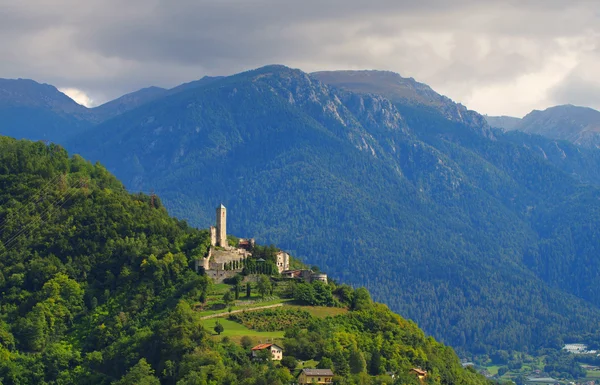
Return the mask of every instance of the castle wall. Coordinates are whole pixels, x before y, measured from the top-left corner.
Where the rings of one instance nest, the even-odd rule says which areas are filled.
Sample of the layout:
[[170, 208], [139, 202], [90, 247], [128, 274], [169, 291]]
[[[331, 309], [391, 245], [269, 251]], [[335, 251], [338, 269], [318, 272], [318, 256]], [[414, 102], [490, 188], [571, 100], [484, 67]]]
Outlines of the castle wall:
[[212, 226], [210, 228], [210, 234], [211, 246], [217, 246], [217, 231], [216, 227]]

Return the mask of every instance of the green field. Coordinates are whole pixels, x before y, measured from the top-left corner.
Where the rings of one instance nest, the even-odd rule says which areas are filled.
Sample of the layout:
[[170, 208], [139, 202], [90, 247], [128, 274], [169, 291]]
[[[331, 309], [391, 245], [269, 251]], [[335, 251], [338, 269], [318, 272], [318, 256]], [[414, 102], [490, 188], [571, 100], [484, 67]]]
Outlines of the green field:
[[593, 380], [600, 379], [600, 371], [593, 370], [591, 371], [587, 371], [586, 378], [586, 379], [591, 380]]
[[255, 330], [249, 329], [243, 325], [233, 321], [223, 318], [213, 318], [211, 319], [203, 320], [203, 326], [214, 335], [218, 335], [212, 330], [218, 321], [223, 325], [224, 329], [220, 336], [226, 337], [238, 337], [247, 336], [254, 337], [255, 341], [262, 340], [263, 342], [267, 339], [279, 339], [283, 338], [284, 333], [283, 331], [265, 332], [260, 332]]

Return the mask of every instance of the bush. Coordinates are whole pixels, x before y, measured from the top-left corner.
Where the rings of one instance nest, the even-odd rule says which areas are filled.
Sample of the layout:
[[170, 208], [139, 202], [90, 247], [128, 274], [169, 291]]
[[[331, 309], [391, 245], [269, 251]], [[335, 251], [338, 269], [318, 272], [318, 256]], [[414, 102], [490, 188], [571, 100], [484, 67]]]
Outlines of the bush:
[[293, 356], [284, 356], [281, 361], [281, 365], [288, 368], [291, 371], [295, 369], [297, 365], [298, 362], [297, 361]]

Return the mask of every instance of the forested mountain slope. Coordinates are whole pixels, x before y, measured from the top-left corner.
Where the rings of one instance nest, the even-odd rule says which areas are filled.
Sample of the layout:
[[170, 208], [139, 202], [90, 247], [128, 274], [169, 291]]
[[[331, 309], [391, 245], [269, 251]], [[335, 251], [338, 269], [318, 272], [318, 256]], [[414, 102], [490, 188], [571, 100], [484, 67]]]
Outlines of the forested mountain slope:
[[[48, 384], [114, 384], [118, 385], [149, 384], [220, 384], [273, 385], [290, 383], [293, 379], [288, 368], [265, 361], [250, 360], [250, 350], [224, 338], [212, 337], [193, 307], [205, 300], [210, 284], [207, 277], [192, 270], [193, 261], [204, 254], [209, 243], [208, 232], [191, 228], [184, 222], [169, 217], [157, 197], [127, 193], [122, 185], [100, 165], [92, 165], [77, 155], [71, 158], [61, 147], [0, 137], [0, 349], [0, 383], [7, 385]], [[303, 316], [303, 327], [289, 327], [283, 341], [287, 354], [316, 359], [336, 370], [336, 384], [370, 384], [391, 383], [387, 371], [397, 374], [397, 384], [419, 384], [417, 378], [409, 373], [411, 368], [420, 367], [429, 371], [428, 384], [486, 384], [483, 377], [463, 368], [452, 350], [425, 336], [415, 324], [392, 313], [384, 305], [372, 304], [365, 290], [333, 285], [319, 284], [321, 288], [342, 290], [344, 294], [339, 300], [351, 303], [349, 311], [332, 318], [321, 319]]]
[[[600, 271], [593, 262], [598, 239], [589, 221], [596, 210], [598, 190], [584, 185], [541, 155], [541, 151], [493, 132], [479, 115], [445, 99], [442, 111], [421, 103], [393, 101], [374, 93], [332, 87], [303, 72], [280, 66], [271, 66], [221, 79], [156, 100], [108, 121], [68, 144], [69, 148], [106, 164], [131, 190], [158, 191], [171, 213], [205, 227], [212, 223], [213, 207], [222, 202], [229, 208], [233, 232], [253, 236], [266, 243], [276, 243], [324, 269], [346, 282], [367, 285], [377, 299], [420, 323], [426, 331], [461, 349], [473, 352], [485, 352], [491, 349], [530, 349], [549, 344], [558, 346], [564, 335], [595, 330], [600, 304], [600, 292], [593, 277]], [[441, 112], [460, 112], [463, 119]]]

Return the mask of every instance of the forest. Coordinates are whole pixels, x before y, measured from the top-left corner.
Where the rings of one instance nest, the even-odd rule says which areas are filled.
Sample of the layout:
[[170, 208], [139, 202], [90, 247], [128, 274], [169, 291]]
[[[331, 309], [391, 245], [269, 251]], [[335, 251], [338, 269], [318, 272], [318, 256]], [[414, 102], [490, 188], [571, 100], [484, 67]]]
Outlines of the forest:
[[[206, 254], [209, 243], [208, 231], [192, 228], [186, 222], [170, 217], [157, 195], [129, 194], [122, 184], [100, 164], [93, 164], [76, 155], [71, 157], [60, 146], [0, 137], [0, 383], [4, 385], [49, 384], [113, 384], [117, 385], [178, 384], [286, 384], [293, 380], [293, 360], [311, 360], [322, 367], [334, 368], [338, 384], [417, 384], [418, 380], [409, 374], [410, 368], [419, 367], [428, 371], [427, 384], [485, 384], [488, 380], [470, 370], [463, 369], [454, 351], [427, 336], [412, 322], [392, 313], [385, 305], [374, 303], [366, 289], [336, 284], [298, 284], [290, 294], [300, 303], [345, 308], [345, 313], [332, 317], [291, 317], [283, 341], [288, 357], [284, 365], [270, 360], [251, 360], [249, 346], [211, 332], [195, 309], [205, 301], [212, 284], [206, 276], [193, 270], [193, 261]], [[240, 321], [257, 327], [273, 314]]]

